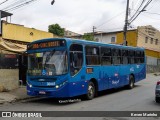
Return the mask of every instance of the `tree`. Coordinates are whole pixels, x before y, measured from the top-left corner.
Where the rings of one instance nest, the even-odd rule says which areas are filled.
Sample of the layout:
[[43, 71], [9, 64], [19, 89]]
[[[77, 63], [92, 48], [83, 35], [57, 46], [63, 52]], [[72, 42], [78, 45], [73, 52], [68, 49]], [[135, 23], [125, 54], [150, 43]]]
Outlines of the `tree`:
[[62, 29], [60, 25], [56, 23], [56, 24], [49, 25], [48, 28], [48, 32], [52, 33], [58, 36], [64, 36], [64, 31], [65, 31], [63, 27]]
[[85, 33], [82, 38], [86, 40], [93, 41], [94, 41], [93, 38], [93, 34], [91, 33]]

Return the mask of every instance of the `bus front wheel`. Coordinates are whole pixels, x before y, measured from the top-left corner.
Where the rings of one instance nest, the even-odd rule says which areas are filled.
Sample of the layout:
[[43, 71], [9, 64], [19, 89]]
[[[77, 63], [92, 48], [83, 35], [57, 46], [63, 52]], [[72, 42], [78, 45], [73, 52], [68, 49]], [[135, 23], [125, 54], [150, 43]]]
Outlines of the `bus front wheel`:
[[129, 79], [129, 83], [128, 88], [130, 89], [134, 88], [134, 79], [133, 75], [130, 75]]
[[95, 86], [93, 82], [91, 80], [88, 84], [88, 88], [86, 96], [86, 99], [89, 100], [93, 99], [95, 95]]

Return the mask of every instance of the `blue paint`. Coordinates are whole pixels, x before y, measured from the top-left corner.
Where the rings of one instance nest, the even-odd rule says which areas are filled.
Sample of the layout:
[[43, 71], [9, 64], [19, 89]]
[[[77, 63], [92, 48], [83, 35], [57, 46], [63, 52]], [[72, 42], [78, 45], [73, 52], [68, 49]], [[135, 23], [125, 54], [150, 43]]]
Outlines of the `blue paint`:
[[[29, 43], [31, 44], [40, 42], [44, 42], [58, 40], [65, 40], [66, 42], [66, 46], [53, 48], [47, 48], [35, 50], [28, 50], [27, 53], [31, 53], [48, 51], [57, 50], [65, 50], [69, 51], [70, 45], [73, 44], [82, 44], [83, 46], [83, 54], [84, 60], [83, 65], [81, 69], [76, 75], [72, 76], [70, 74], [70, 66], [69, 68], [70, 62], [69, 57], [68, 58], [68, 73], [63, 75], [51, 76], [46, 76], [46, 70], [42, 70], [42, 76], [31, 76], [27, 75], [27, 84], [28, 82], [27, 89], [27, 94], [33, 96], [42, 96], [59, 98], [62, 97], [71, 97], [85, 94], [87, 93], [88, 83], [91, 79], [95, 79], [97, 81], [98, 85], [98, 91], [100, 91], [113, 88], [118, 88], [129, 84], [129, 77], [132, 73], [133, 74], [135, 79], [135, 83], [146, 78], [146, 64], [136, 64], [118, 65], [114, 65], [106, 66], [108, 65], [100, 66], [102, 65], [92, 66], [86, 66], [85, 57], [85, 45], [92, 45], [107, 46], [112, 47], [129, 49], [134, 50], [132, 49], [144, 51], [144, 49], [142, 48], [138, 48], [125, 46], [109, 44], [104, 44], [97, 42], [93, 42], [81, 40], [74, 40], [66, 38], [60, 39], [62, 38], [52, 38], [50, 39], [46, 39], [38, 41], [34, 41], [33, 43]], [[93, 73], [87, 73], [86, 70], [88, 68], [93, 68]], [[47, 82], [54, 82], [54, 84], [48, 85]], [[69, 56], [69, 52], [68, 51], [68, 56]], [[60, 86], [57, 88], [55, 87]]]

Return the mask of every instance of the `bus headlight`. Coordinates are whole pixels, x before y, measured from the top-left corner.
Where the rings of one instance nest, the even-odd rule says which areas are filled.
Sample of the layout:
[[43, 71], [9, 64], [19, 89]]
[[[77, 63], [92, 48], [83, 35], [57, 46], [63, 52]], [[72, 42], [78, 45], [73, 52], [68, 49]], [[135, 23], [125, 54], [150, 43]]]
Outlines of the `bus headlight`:
[[63, 86], [68, 82], [66, 81], [65, 81], [60, 84], [55, 86], [56, 88], [57, 89]]
[[60, 88], [59, 87], [59, 85], [56, 85], [56, 89]]
[[29, 87], [31, 88], [32, 86], [30, 83]]
[[27, 82], [27, 84], [31, 89], [32, 85]]

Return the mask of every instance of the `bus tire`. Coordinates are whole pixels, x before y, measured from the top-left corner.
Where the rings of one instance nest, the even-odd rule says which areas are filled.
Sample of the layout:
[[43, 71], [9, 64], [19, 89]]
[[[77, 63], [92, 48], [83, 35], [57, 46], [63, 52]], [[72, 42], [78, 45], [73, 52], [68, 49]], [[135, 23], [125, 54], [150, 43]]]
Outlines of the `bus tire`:
[[135, 76], [131, 75], [129, 77], [129, 82], [128, 89], [130, 89], [134, 88], [134, 77]]
[[89, 81], [88, 86], [86, 97], [87, 100], [90, 100], [94, 98], [95, 96], [95, 86], [93, 82], [91, 81]]

